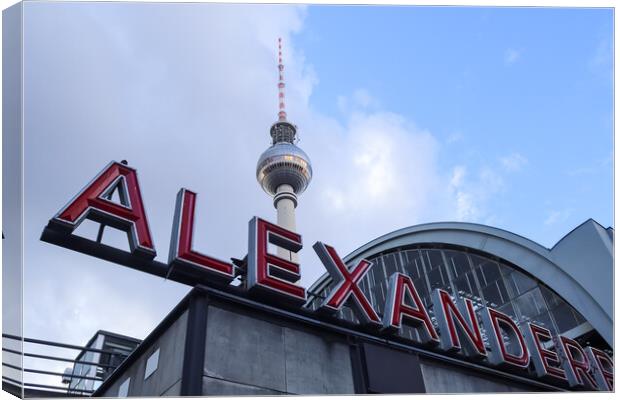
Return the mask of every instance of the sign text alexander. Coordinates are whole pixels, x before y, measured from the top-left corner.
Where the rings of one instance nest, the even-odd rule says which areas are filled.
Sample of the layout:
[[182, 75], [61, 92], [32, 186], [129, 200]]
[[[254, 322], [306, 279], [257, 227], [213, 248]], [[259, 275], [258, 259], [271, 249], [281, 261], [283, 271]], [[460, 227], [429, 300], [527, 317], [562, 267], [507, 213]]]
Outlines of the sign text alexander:
[[[432, 294], [433, 309], [437, 324], [436, 328], [410, 277], [401, 273], [394, 273], [390, 278], [384, 316], [380, 316], [358, 285], [373, 264], [365, 259], [347, 267], [333, 247], [318, 241], [312, 246], [334, 281], [334, 287], [318, 308], [329, 313], [337, 313], [346, 303], [354, 311], [361, 324], [380, 333], [399, 331], [403, 324], [410, 324], [418, 332], [416, 344], [446, 353], [454, 353], [498, 367], [528, 373], [540, 379], [571, 387], [599, 390], [613, 390], [613, 361], [604, 351], [591, 347], [583, 347], [573, 339], [560, 335], [554, 336], [547, 328], [529, 322], [519, 326], [507, 315], [488, 306], [476, 311], [471, 300], [452, 295], [443, 289], [435, 289]], [[50, 220], [50, 227], [69, 236], [86, 218], [127, 231], [133, 264], [152, 261], [156, 253], [149, 227], [135, 169], [121, 163], [112, 162]], [[269, 243], [297, 253], [302, 247], [302, 236], [254, 216], [249, 223], [248, 255], [245, 288], [251, 292], [278, 298], [301, 307], [307, 300], [306, 289], [297, 283], [301, 277], [299, 264], [268, 252]], [[204, 254], [196, 250], [193, 241], [193, 229], [196, 204], [196, 193], [181, 188], [177, 196], [166, 276], [174, 277], [173, 271], [186, 273], [202, 282], [208, 282], [226, 287], [239, 273], [233, 264]], [[114, 191], [119, 193], [120, 203], [110, 201]], [[149, 272], [148, 265], [137, 269]], [[486, 334], [487, 344], [483, 338], [483, 329]]]

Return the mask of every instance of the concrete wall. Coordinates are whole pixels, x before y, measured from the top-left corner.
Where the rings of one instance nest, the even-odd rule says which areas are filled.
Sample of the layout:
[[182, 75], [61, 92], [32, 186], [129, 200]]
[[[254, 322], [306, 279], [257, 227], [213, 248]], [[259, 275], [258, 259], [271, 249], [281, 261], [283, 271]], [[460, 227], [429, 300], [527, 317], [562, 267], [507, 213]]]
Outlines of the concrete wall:
[[[187, 310], [120, 376], [105, 392], [103, 397], [118, 397], [119, 388], [127, 378], [131, 377], [128, 396], [179, 396], [180, 392], [187, 325]], [[144, 377], [147, 359], [159, 348], [160, 350], [158, 367], [145, 381]]]
[[203, 395], [262, 395], [285, 394], [354, 394], [353, 377], [349, 347], [342, 338], [324, 333], [292, 328], [216, 307], [210, 305], [208, 315], [205, 362], [203, 374]]
[[[601, 334], [613, 349], [613, 269], [613, 242], [606, 229], [593, 220], [589, 219], [569, 233], [555, 245], [551, 251], [551, 255], [554, 261], [561, 266], [584, 288], [587, 295], [593, 299], [600, 309], [602, 313], [593, 313], [589, 310], [581, 310], [575, 306]], [[601, 331], [602, 326], [607, 328]], [[583, 302], [591, 300], [587, 298]]]
[[503, 380], [499, 377], [488, 376], [468, 369], [429, 359], [420, 358], [420, 363], [425, 387], [427, 393], [474, 393], [497, 392], [535, 392], [539, 390], [529, 386], [511, 381]]
[[[355, 370], [372, 392], [399, 393], [472, 393], [495, 392], [536, 392], [537, 388], [505, 378], [409, 352], [384, 347], [382, 343], [358, 343], [358, 347], [350, 347], [344, 334], [333, 333], [280, 317], [266, 312], [218, 301], [207, 306], [206, 335], [197, 335], [205, 340], [203, 368], [188, 368], [188, 385], [205, 396], [275, 395], [286, 394], [319, 395], [354, 394], [354, 365], [362, 360], [371, 364], [364, 372], [363, 361]], [[106, 385], [97, 396], [118, 397], [121, 385], [130, 377], [128, 396], [180, 396], [183, 372], [185, 347], [188, 325], [188, 313], [186, 309], [167, 329], [136, 357], [126, 369]], [[158, 348], [160, 352], [158, 367], [152, 375], [144, 379], [147, 360]], [[197, 388], [191, 383], [196, 378]], [[194, 370], [199, 376], [190, 375]]]

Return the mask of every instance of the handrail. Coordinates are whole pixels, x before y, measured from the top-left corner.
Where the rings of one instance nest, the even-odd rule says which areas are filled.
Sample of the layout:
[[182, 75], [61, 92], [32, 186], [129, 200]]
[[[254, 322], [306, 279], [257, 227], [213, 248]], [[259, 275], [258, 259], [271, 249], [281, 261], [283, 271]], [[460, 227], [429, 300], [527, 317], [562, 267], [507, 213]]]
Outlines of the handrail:
[[[49, 352], [43, 349], [32, 352], [24, 352], [23, 344], [18, 346], [16, 342], [3, 343], [2, 351], [5, 356], [12, 354], [20, 356], [21, 361], [27, 357], [54, 361], [60, 363], [68, 363], [74, 368], [79, 365], [94, 366], [97, 372], [95, 376], [90, 376], [74, 374], [71, 368], [66, 369], [67, 373], [57, 372], [59, 368], [49, 368], [49, 370], [28, 368], [24, 368], [23, 363], [17, 362], [20, 366], [6, 362], [1, 362], [2, 366], [26, 373], [39, 375], [33, 375], [34, 382], [24, 382], [3, 375], [2, 380], [7, 384], [16, 385], [23, 389], [47, 389], [51, 392], [63, 393], [69, 395], [88, 396], [95, 391], [84, 388], [74, 388], [70, 386], [54, 386], [35, 382], [40, 380], [42, 375], [48, 375], [62, 377], [65, 384], [68, 380], [74, 383], [80, 380], [88, 382], [96, 381], [103, 382], [105, 376], [118, 367], [118, 365], [112, 365], [116, 357], [120, 357], [118, 361], [123, 359], [128, 355], [114, 349], [101, 349], [26, 337], [3, 333], [1, 338], [9, 340], [35, 344], [44, 346], [60, 348], [80, 351], [78, 357], [87, 358], [83, 356], [89, 352], [104, 355], [108, 355], [110, 359], [105, 363], [75, 359], [53, 355], [40, 354], [37, 352]], [[24, 378], [22, 374], [19, 378], [23, 381]], [[105, 375], [100, 375], [102, 369]], [[10, 347], [20, 347], [15, 349]]]
[[[68, 388], [64, 387], [54, 386], [49, 385], [37, 384], [29, 383], [25, 383], [24, 386], [53, 389], [62, 390], [66, 392]], [[69, 389], [70, 392], [92, 393], [94, 392], [93, 390], [81, 389]]]
[[49, 356], [32, 353], [24, 353], [15, 350], [2, 347], [2, 351], [7, 351], [7, 352], [19, 355], [23, 355], [24, 357], [28, 357], [46, 359], [58, 361], [63, 361], [77, 364], [98, 366], [104, 368], [116, 368], [116, 366], [110, 364], [106, 364], [98, 363], [87, 361], [77, 361], [74, 359], [65, 358], [53, 356]]
[[48, 341], [39, 339], [26, 338], [14, 335], [7, 334], [3, 333], [2, 336], [4, 338], [21, 341], [29, 343], [39, 344], [66, 348], [78, 350], [83, 350], [88, 352], [92, 352], [108, 354], [116, 355], [120, 353], [112, 351], [106, 350], [102, 350], [96, 349], [89, 347], [78, 346], [64, 343]]
[[2, 362], [2, 366], [3, 366], [28, 373], [42, 374], [59, 376], [63, 377], [83, 379], [88, 380], [103, 381], [102, 378], [79, 375], [68, 374], [41, 370], [25, 368], [19, 367], [8, 363]]

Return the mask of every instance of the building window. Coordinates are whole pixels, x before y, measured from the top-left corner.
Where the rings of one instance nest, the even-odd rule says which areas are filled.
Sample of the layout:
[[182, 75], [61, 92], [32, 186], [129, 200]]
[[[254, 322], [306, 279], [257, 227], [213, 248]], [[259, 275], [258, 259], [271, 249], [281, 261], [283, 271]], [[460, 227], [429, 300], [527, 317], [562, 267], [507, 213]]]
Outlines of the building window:
[[127, 397], [128, 395], [130, 382], [131, 378], [129, 377], [120, 385], [119, 389], [117, 398], [118, 397]]
[[159, 348], [147, 359], [144, 378], [145, 380], [150, 376], [157, 370], [158, 366], [158, 362], [160, 349]]

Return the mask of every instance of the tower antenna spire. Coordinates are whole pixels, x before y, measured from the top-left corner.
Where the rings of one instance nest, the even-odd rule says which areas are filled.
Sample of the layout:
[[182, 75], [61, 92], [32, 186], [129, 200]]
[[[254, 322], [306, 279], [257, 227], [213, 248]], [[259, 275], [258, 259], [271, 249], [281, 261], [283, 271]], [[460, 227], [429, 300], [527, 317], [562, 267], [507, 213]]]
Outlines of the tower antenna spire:
[[284, 91], [285, 87], [283, 72], [284, 68], [282, 57], [282, 40], [280, 36], [278, 39], [278, 67], [279, 75], [278, 88], [279, 104], [278, 121], [286, 121], [287, 115], [285, 109], [285, 95]]

